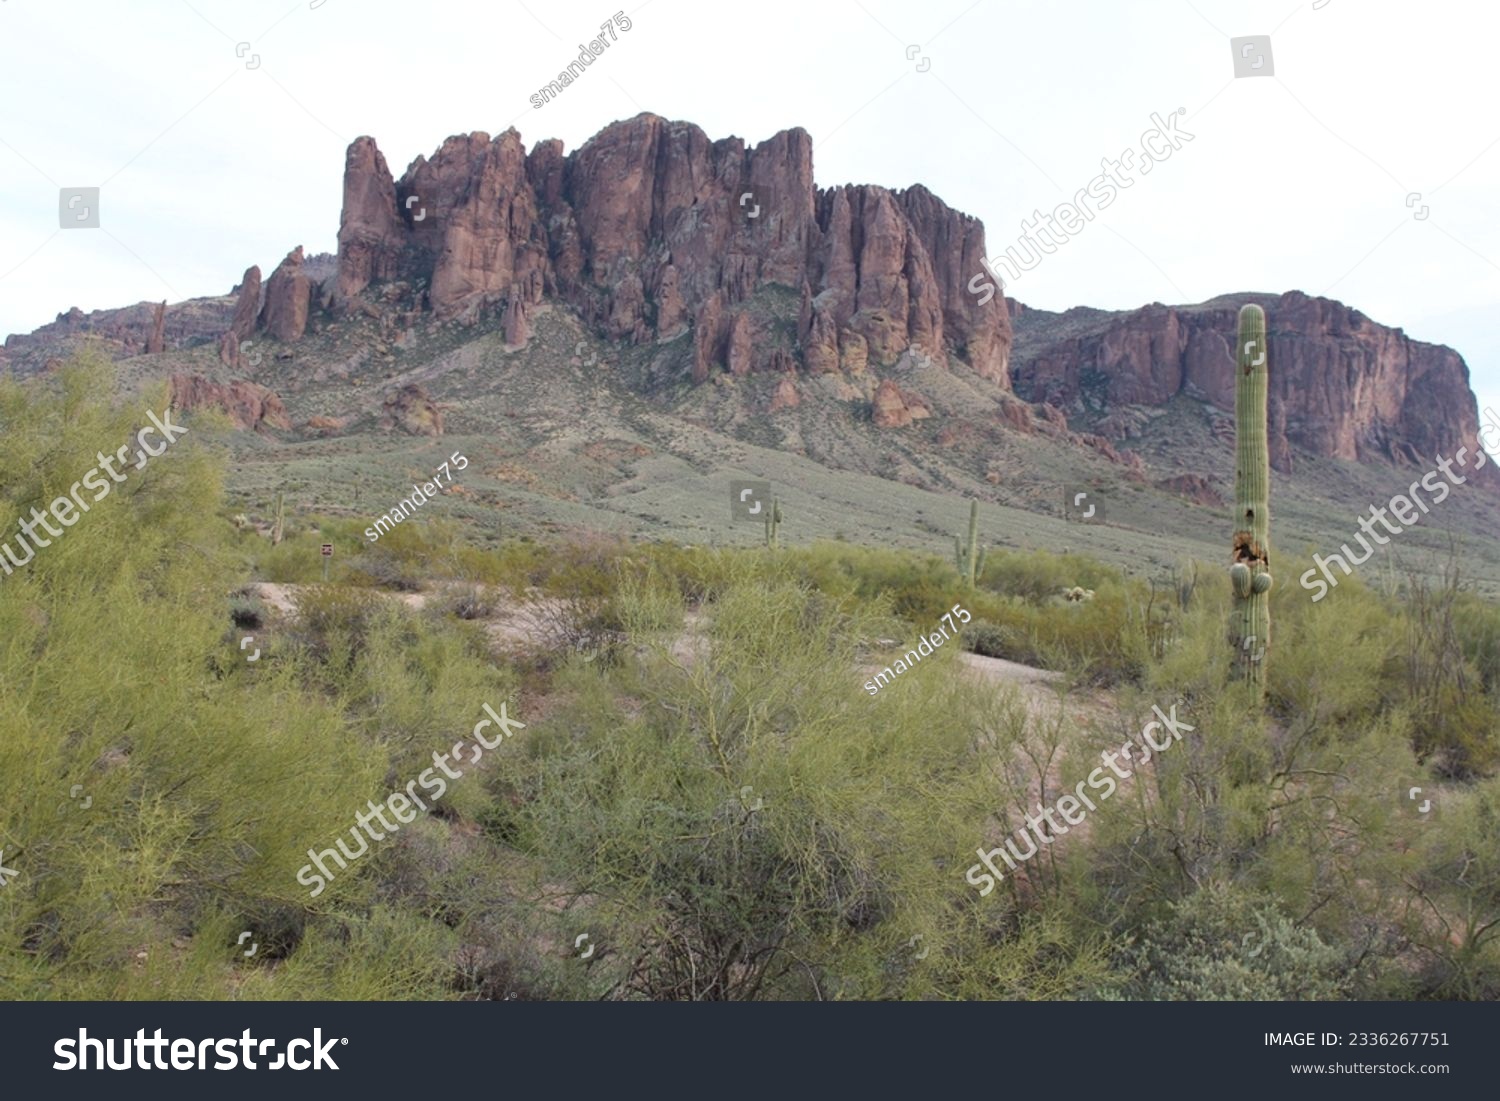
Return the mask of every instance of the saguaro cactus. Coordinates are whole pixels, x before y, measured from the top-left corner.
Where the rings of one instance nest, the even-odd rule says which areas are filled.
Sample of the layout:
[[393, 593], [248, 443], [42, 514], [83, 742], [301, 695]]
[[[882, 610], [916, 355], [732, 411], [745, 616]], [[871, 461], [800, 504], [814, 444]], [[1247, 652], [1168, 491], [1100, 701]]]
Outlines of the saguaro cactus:
[[955, 562], [958, 572], [970, 588], [974, 587], [978, 578], [982, 575], [985, 557], [985, 550], [978, 547], [977, 519], [978, 501], [971, 500], [967, 547], [963, 544], [958, 536], [954, 536]]
[[772, 505], [764, 520], [766, 545], [770, 548], [778, 547], [779, 527], [783, 517], [779, 503], [779, 498], [773, 498]]
[[1267, 437], [1267, 383], [1269, 366], [1265, 315], [1260, 305], [1246, 305], [1239, 311], [1235, 409], [1236, 423], [1235, 528], [1232, 541], [1230, 574], [1233, 595], [1228, 632], [1237, 677], [1264, 692], [1266, 657], [1270, 641], [1269, 591], [1273, 580], [1269, 571], [1269, 457]]
[[271, 534], [272, 545], [278, 545], [284, 538], [284, 495], [278, 491], [275, 499], [274, 512], [274, 519]]

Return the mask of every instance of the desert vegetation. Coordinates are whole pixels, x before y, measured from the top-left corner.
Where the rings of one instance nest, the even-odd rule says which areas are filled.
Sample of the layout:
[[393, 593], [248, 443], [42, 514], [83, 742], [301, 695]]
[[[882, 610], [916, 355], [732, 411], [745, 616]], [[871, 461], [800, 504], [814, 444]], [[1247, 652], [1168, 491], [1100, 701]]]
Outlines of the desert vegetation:
[[[189, 435], [0, 585], [0, 863], [16, 872], [0, 893], [0, 988], [8, 998], [483, 999], [1494, 999], [1500, 996], [1500, 609], [1474, 594], [1463, 575], [1351, 578], [1316, 606], [1285, 584], [1267, 594], [1277, 633], [1262, 687], [1236, 679], [1224, 633], [1233, 594], [1218, 563], [1150, 577], [1077, 555], [997, 549], [955, 565], [943, 539], [928, 554], [780, 537], [763, 547], [727, 549], [587, 536], [477, 544], [437, 516], [408, 521], [369, 545], [362, 518], [318, 515], [225, 494], [222, 427], [202, 416]], [[52, 500], [164, 395], [113, 405], [105, 369], [85, 362], [27, 388], [0, 382], [0, 526]], [[1033, 808], [1067, 790], [1162, 705], [1178, 699], [1195, 732], [1135, 775], [1079, 829], [981, 897], [963, 871]], [[295, 873], [371, 801], [399, 788], [503, 700], [527, 727], [312, 899]], [[946, 646], [872, 700], [859, 685], [959, 601], [973, 614], [960, 648]], [[320, 543], [337, 549], [330, 582], [321, 581]]]

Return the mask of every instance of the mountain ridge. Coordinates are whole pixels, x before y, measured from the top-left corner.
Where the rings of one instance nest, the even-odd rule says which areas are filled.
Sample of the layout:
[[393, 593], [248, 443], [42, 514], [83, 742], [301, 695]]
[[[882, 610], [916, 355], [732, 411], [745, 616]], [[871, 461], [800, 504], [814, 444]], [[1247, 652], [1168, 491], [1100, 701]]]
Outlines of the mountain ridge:
[[[1479, 421], [1465, 363], [1453, 349], [1413, 340], [1342, 303], [1297, 292], [1224, 294], [1197, 304], [1044, 312], [1000, 295], [982, 304], [966, 283], [985, 253], [984, 226], [918, 185], [895, 191], [866, 184], [816, 188], [807, 132], [788, 129], [754, 146], [647, 114], [610, 125], [567, 156], [555, 139], [523, 149], [517, 132], [451, 136], [395, 179], [373, 139], [360, 137], [346, 151], [338, 256], [287, 253], [264, 282], [253, 264], [228, 295], [58, 316], [56, 323], [6, 340], [0, 367], [20, 376], [42, 371], [90, 337], [142, 378], [166, 379], [182, 408], [223, 407], [238, 426], [288, 458], [322, 442], [349, 439], [356, 452], [395, 435], [493, 434], [497, 416], [519, 417], [548, 372], [584, 405], [606, 393], [641, 397], [660, 443], [672, 417], [721, 439], [748, 439], [834, 469], [868, 473], [932, 493], [977, 495], [1008, 507], [1054, 513], [1065, 482], [1121, 486], [1142, 524], [1203, 518], [1224, 499], [1232, 471], [1232, 313], [1247, 300], [1266, 305], [1270, 319], [1272, 455], [1280, 472], [1318, 482], [1280, 487], [1308, 497], [1308, 516], [1326, 513], [1342, 476], [1328, 461], [1367, 465], [1369, 485], [1474, 440]], [[562, 449], [589, 450], [549, 414], [525, 435], [527, 454], [551, 463]], [[595, 426], [630, 453], [654, 444], [603, 414]], [[1476, 479], [1491, 498], [1499, 481], [1492, 465]], [[609, 497], [603, 480], [589, 490], [596, 504]]]

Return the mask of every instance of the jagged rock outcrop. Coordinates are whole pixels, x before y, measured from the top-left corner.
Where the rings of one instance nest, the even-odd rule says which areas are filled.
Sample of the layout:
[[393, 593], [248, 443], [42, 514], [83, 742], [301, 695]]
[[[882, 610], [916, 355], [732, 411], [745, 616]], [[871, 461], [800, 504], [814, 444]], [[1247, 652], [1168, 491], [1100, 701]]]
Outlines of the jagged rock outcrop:
[[[1453, 456], [1459, 446], [1473, 447], [1479, 423], [1466, 365], [1454, 350], [1409, 339], [1400, 329], [1383, 326], [1339, 302], [1294, 291], [1278, 296], [1259, 294], [1228, 295], [1197, 306], [1171, 307], [1156, 303], [1125, 314], [1079, 309], [1060, 315], [1032, 309], [1017, 315], [1016, 390], [1034, 401], [1048, 401], [1073, 414], [1086, 410], [1107, 414], [1114, 405], [1162, 405], [1180, 393], [1197, 398], [1222, 411], [1234, 409], [1235, 313], [1246, 302], [1260, 303], [1267, 312], [1270, 361], [1269, 430], [1272, 464], [1283, 471], [1291, 469], [1293, 445], [1320, 456], [1357, 461], [1383, 461], [1403, 465], [1430, 465], [1437, 455]], [[1492, 463], [1475, 473], [1490, 484], [1500, 484]], [[1100, 427], [1129, 421], [1106, 417]]]
[[784, 375], [777, 383], [768, 407], [768, 412], [776, 413], [786, 409], [796, 409], [800, 404], [800, 396], [793, 378], [788, 375]]
[[510, 299], [506, 314], [504, 338], [507, 346], [517, 348], [524, 346], [530, 338], [531, 331], [524, 301], [521, 295], [513, 294]]
[[887, 378], [878, 385], [872, 401], [872, 420], [878, 428], [900, 428], [930, 416], [931, 412], [925, 400], [918, 395], [904, 390], [891, 380]]
[[658, 340], [669, 340], [681, 334], [686, 328], [689, 321], [688, 310], [679, 290], [679, 277], [676, 267], [669, 263], [663, 267], [658, 281], [655, 295], [656, 309], [656, 336]]
[[918, 186], [904, 191], [857, 185], [818, 191], [813, 184], [811, 139], [802, 129], [785, 130], [753, 148], [736, 137], [712, 142], [698, 127], [645, 114], [610, 126], [567, 157], [556, 140], [539, 143], [526, 155], [514, 129], [493, 138], [482, 132], [448, 138], [430, 160], [419, 157], [396, 182], [371, 138], [358, 138], [347, 151], [339, 245], [338, 294], [345, 300], [384, 280], [426, 285], [426, 302], [436, 316], [470, 321], [510, 300], [512, 287], [522, 286], [527, 303], [552, 293], [574, 307], [602, 337], [634, 343], [671, 339], [693, 326], [691, 374], [702, 382], [716, 366], [737, 374], [766, 369], [792, 352], [791, 345], [763, 339], [737, 306], [768, 284], [782, 285], [804, 295], [797, 335], [805, 371], [841, 370], [840, 363], [889, 365], [918, 344], [942, 366], [954, 352], [980, 374], [1008, 388], [1009, 322], [1003, 300], [981, 304], [964, 286], [984, 255], [983, 227]]
[[[26, 376], [56, 364], [90, 340], [116, 358], [218, 343], [223, 362], [246, 372], [264, 355], [259, 340], [305, 340], [310, 320], [325, 310], [348, 312], [322, 332], [308, 360], [313, 381], [350, 377], [348, 363], [388, 366], [437, 320], [496, 323], [513, 349], [528, 344], [552, 303], [583, 320], [589, 338], [661, 347], [614, 363], [652, 361], [649, 371], [622, 374], [652, 388], [681, 370], [700, 383], [768, 372], [776, 382], [729, 388], [780, 414], [819, 399], [869, 407], [876, 426], [897, 429], [938, 411], [947, 423], [935, 436], [963, 449], [1003, 443], [1008, 433], [1044, 436], [1087, 450], [1145, 480], [1143, 459], [1123, 444], [1142, 437], [1142, 451], [1184, 470], [1162, 447], [1162, 431], [1207, 420], [1207, 439], [1233, 447], [1234, 312], [1248, 300], [1262, 304], [1270, 319], [1270, 447], [1276, 467], [1289, 470], [1295, 449], [1348, 460], [1423, 467], [1472, 443], [1479, 427], [1466, 366], [1453, 350], [1412, 340], [1335, 301], [1300, 294], [1227, 296], [1196, 306], [1151, 305], [1125, 314], [1081, 308], [1057, 315], [999, 296], [982, 305], [965, 280], [983, 269], [984, 229], [921, 187], [814, 186], [810, 136], [793, 128], [752, 147], [736, 137], [713, 142], [697, 127], [644, 114], [608, 127], [571, 154], [553, 139], [525, 151], [516, 132], [453, 136], [395, 180], [373, 140], [360, 137], [347, 150], [338, 257], [289, 254], [265, 283], [254, 266], [230, 296], [85, 313], [74, 308], [34, 333], [7, 339], [0, 370]], [[184, 400], [221, 402], [251, 427], [280, 426], [279, 399], [198, 379], [182, 383]], [[385, 427], [432, 435], [443, 431], [443, 410], [418, 387], [394, 394], [385, 407]], [[935, 379], [944, 370], [990, 379], [969, 408], [968, 379]], [[1208, 487], [1164, 480], [1158, 488], [1206, 500]], [[1192, 399], [1185, 421], [1157, 414], [1179, 395]], [[1470, 476], [1500, 489], [1496, 463]], [[932, 403], [881, 375], [923, 386]]]
[[1035, 417], [1030, 406], [1019, 400], [1008, 400], [1000, 403], [998, 411], [999, 419], [1011, 428], [1024, 434], [1030, 435], [1036, 433]]
[[741, 376], [748, 374], [752, 368], [753, 340], [753, 328], [749, 316], [742, 311], [736, 313], [728, 327], [725, 357], [727, 368], [732, 375]]
[[1116, 449], [1111, 441], [1099, 435], [1085, 434], [1070, 434], [1071, 442], [1092, 448], [1112, 463], [1123, 466], [1130, 475], [1138, 480], [1144, 477], [1146, 470], [1144, 460], [1134, 451]]
[[691, 374], [692, 379], [696, 384], [705, 381], [714, 365], [720, 358], [723, 298], [721, 293], [714, 293], [698, 310], [693, 322], [694, 338], [694, 347]]
[[266, 334], [279, 341], [290, 342], [300, 340], [307, 327], [311, 295], [311, 282], [303, 270], [303, 248], [299, 245], [287, 255], [266, 283], [265, 302], [260, 315], [260, 324]]
[[163, 300], [156, 309], [152, 324], [151, 332], [147, 338], [145, 348], [145, 354], [152, 354], [161, 353], [165, 348], [165, 323], [166, 301]]
[[397, 279], [398, 262], [403, 246], [405, 225], [396, 210], [396, 197], [387, 163], [371, 138], [359, 137], [347, 149], [343, 184], [343, 198], [338, 236], [338, 263], [337, 292], [341, 299], [363, 291], [370, 283]]
[[254, 331], [256, 318], [260, 310], [260, 297], [262, 278], [258, 265], [251, 265], [244, 273], [236, 289], [232, 292], [235, 296], [235, 303], [229, 329], [240, 339], [248, 338]]
[[434, 402], [419, 384], [407, 384], [385, 399], [383, 406], [382, 428], [389, 430], [397, 428], [412, 435], [441, 436], [444, 430], [444, 412], [441, 406]]
[[317, 415], [308, 419], [304, 427], [306, 431], [321, 437], [325, 437], [341, 431], [347, 425], [347, 419], [331, 417], [323, 415]]
[[245, 272], [236, 290], [234, 307], [228, 330], [223, 333], [219, 342], [219, 359], [228, 366], [242, 367], [240, 345], [253, 334], [257, 315], [260, 309], [261, 273], [258, 265], [251, 265]]
[[216, 383], [200, 375], [176, 374], [170, 377], [170, 400], [172, 408], [187, 413], [207, 407], [225, 411], [235, 426], [243, 430], [259, 430], [266, 428], [290, 429], [291, 424], [286, 410], [278, 395], [265, 387], [243, 380], [234, 380], [226, 384]]

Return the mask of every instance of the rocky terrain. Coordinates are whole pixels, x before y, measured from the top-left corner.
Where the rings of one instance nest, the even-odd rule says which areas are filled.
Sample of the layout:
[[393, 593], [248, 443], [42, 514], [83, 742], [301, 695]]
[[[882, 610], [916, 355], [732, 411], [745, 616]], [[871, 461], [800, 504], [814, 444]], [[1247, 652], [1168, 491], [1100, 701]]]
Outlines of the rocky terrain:
[[[1116, 484], [1175, 503], [1163, 514], [1137, 507], [1147, 527], [1213, 519], [1231, 492], [1234, 314], [1246, 301], [1263, 304], [1270, 322], [1272, 457], [1281, 478], [1279, 501], [1295, 490], [1311, 518], [1347, 509], [1348, 477], [1376, 486], [1475, 440], [1478, 413], [1463, 359], [1450, 349], [1415, 341], [1341, 303], [1296, 292], [1229, 294], [1205, 303], [1111, 312], [1079, 307], [1058, 315], [966, 290], [987, 249], [983, 226], [921, 187], [816, 186], [809, 135], [793, 128], [752, 146], [735, 137], [713, 141], [698, 127], [645, 114], [609, 126], [570, 154], [554, 139], [525, 148], [518, 133], [454, 135], [395, 177], [372, 137], [360, 137], [347, 148], [337, 256], [292, 249], [265, 275], [253, 264], [225, 296], [59, 315], [55, 323], [5, 341], [0, 370], [23, 376], [46, 371], [87, 340], [128, 365], [135, 380], [167, 380], [179, 408], [222, 408], [267, 464], [337, 441], [351, 458], [395, 436], [421, 440], [458, 432], [506, 451], [500, 484], [596, 504], [639, 490], [643, 457], [671, 454], [701, 474], [723, 464], [737, 440], [829, 470], [872, 476], [928, 493], [975, 495], [1002, 506], [1055, 515], [1060, 483]], [[1475, 480], [1494, 497], [1500, 478], [1491, 465]], [[597, 446], [635, 458], [599, 466]], [[592, 488], [561, 491], [575, 477]]]

